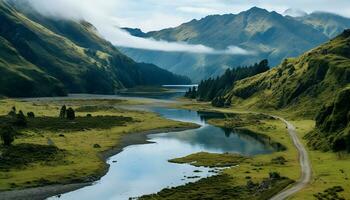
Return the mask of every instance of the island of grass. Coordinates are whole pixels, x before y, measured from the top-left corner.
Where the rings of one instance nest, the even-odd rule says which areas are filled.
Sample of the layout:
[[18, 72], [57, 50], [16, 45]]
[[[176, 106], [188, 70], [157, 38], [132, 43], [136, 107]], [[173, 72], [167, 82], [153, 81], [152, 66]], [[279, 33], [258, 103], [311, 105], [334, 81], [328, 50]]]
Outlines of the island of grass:
[[[146, 135], [150, 133], [196, 128], [199, 126], [194, 124], [167, 120], [153, 113], [147, 112], [125, 110], [117, 107], [132, 104], [128, 101], [114, 100], [56, 100], [24, 101], [20, 100], [2, 99], [0, 103], [0, 118], [2, 124], [15, 123], [19, 112], [26, 116], [26, 126], [14, 125], [13, 129], [16, 133], [14, 141], [10, 146], [0, 145], [0, 191], [5, 191], [42, 186], [57, 185], [53, 192], [46, 191], [46, 197], [58, 194], [63, 191], [76, 190], [76, 186], [60, 191], [57, 184], [90, 183], [98, 179], [107, 172], [108, 166], [105, 161], [106, 158], [119, 152], [126, 146], [133, 144], [146, 142]], [[67, 109], [71, 107], [75, 112], [74, 119], [63, 118], [59, 116], [62, 110], [62, 105], [66, 105]], [[16, 114], [12, 120], [9, 115], [15, 109]], [[106, 110], [106, 106], [111, 108]]]
[[169, 162], [181, 164], [187, 163], [197, 167], [202, 167], [200, 166], [213, 168], [216, 167], [229, 167], [237, 165], [241, 163], [247, 159], [246, 157], [236, 154], [227, 153], [221, 154], [217, 154], [204, 152], [200, 152], [198, 153], [192, 154], [185, 157], [172, 159]]

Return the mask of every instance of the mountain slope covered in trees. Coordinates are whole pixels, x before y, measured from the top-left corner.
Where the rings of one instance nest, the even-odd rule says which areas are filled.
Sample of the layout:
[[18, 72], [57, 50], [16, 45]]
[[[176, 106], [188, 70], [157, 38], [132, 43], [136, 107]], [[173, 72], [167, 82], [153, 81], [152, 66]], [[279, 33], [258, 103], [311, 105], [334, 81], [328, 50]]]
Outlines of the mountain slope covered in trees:
[[315, 13], [301, 17], [294, 18], [289, 16], [283, 16], [277, 13], [255, 7], [251, 9], [237, 14], [215, 15], [209, 16], [199, 20], [193, 20], [174, 28], [170, 28], [158, 31], [143, 33], [136, 29], [125, 29], [135, 36], [153, 38], [160, 40], [186, 42], [193, 44], [202, 44], [217, 49], [225, 49], [233, 44], [256, 53], [255, 55], [210, 55], [152, 51], [132, 49], [121, 49], [125, 53], [136, 60], [141, 61], [150, 62], [176, 73], [189, 76], [195, 81], [198, 82], [203, 79], [220, 75], [228, 68], [238, 66], [246, 66], [264, 59], [269, 59], [271, 66], [277, 65], [285, 58], [298, 56], [304, 52], [321, 44], [335, 35], [340, 34], [345, 28], [349, 28], [350, 19], [327, 13]]
[[268, 71], [246, 79], [241, 80], [236, 82], [231, 90], [224, 97], [230, 100], [233, 106], [237, 106], [249, 108], [278, 109], [283, 109], [299, 116], [310, 117], [316, 117], [316, 128], [314, 132], [309, 134], [308, 139], [311, 146], [318, 149], [339, 151], [342, 150], [350, 150], [350, 79], [350, 30], [345, 30], [344, 32], [330, 41], [308, 52], [297, 58], [292, 58], [284, 60], [279, 66]]
[[41, 15], [26, 4], [20, 4], [15, 1], [8, 2], [0, 0], [0, 41], [1, 45], [0, 56], [0, 71], [7, 75], [0, 78], [0, 95], [20, 97], [25, 96], [45, 96], [64, 95], [68, 92], [75, 93], [95, 93], [112, 94], [119, 89], [141, 85], [155, 85], [166, 84], [189, 83], [187, 78], [181, 77], [149, 64], [137, 63], [122, 54], [111, 44], [100, 37], [92, 25], [84, 21], [78, 22], [67, 20], [45, 17]]

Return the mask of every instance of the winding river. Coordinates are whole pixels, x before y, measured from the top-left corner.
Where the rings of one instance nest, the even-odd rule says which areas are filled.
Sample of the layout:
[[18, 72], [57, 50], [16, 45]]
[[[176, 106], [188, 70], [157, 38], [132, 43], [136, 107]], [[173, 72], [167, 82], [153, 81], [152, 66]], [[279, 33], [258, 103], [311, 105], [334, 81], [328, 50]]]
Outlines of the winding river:
[[[223, 118], [224, 114], [216, 113], [198, 112], [186, 110], [176, 109], [152, 105], [152, 106], [142, 108], [155, 112], [168, 119], [200, 124], [200, 128], [192, 130], [154, 134], [148, 136], [149, 144], [134, 145], [127, 147], [120, 153], [113, 156], [107, 161], [110, 165], [108, 173], [94, 184], [75, 191], [64, 194], [59, 197], [53, 197], [49, 199], [55, 199], [74, 200], [78, 199], [91, 200], [99, 199], [110, 200], [123, 200], [157, 192], [164, 188], [182, 185], [186, 183], [195, 181], [215, 174], [215, 170], [203, 167], [196, 167], [186, 164], [176, 164], [167, 162], [170, 159], [181, 157], [194, 153], [202, 151], [216, 153], [232, 152], [247, 155], [267, 154], [277, 150], [267, 140], [256, 135], [252, 134], [247, 134], [233, 130], [224, 129], [207, 124], [207, 120], [211, 118]], [[169, 95], [172, 99], [181, 93]], [[167, 99], [162, 95], [160, 99]]]

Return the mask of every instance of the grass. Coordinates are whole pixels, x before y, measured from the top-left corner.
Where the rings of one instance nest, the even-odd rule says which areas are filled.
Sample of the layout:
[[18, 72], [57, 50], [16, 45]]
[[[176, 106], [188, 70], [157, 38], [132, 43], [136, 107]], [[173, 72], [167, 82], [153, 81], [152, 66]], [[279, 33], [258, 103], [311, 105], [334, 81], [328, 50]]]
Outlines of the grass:
[[[290, 113], [288, 109], [279, 110], [255, 109], [254, 112], [268, 113], [286, 118], [288, 120], [295, 126], [300, 139], [308, 151], [312, 167], [312, 180], [305, 189], [302, 190], [290, 198], [296, 200], [300, 199], [311, 200], [315, 199], [314, 194], [321, 193], [330, 188], [337, 186], [344, 188], [344, 191], [339, 193], [338, 195], [346, 199], [350, 199], [350, 185], [350, 155], [346, 153], [341, 153], [325, 152], [313, 150], [307, 146], [307, 141], [303, 139], [305, 135], [314, 129], [315, 125], [315, 121], [310, 119], [310, 115], [296, 115], [294, 111]], [[294, 180], [298, 179], [300, 173], [300, 169], [297, 158], [297, 153], [288, 135], [280, 133], [286, 133], [285, 125], [278, 121], [274, 120], [268, 120], [266, 125], [259, 126], [248, 126], [251, 130], [260, 131], [269, 136], [274, 140], [279, 142], [287, 147], [287, 151], [283, 152], [277, 152], [270, 155], [256, 156], [254, 160], [261, 163], [263, 167], [255, 167], [252, 165], [242, 163], [239, 168], [233, 168], [225, 171], [239, 178], [237, 180], [244, 184], [246, 173], [253, 178], [257, 179], [261, 178], [260, 172], [265, 173], [270, 170], [279, 172], [284, 176], [288, 177]], [[182, 100], [183, 104], [176, 106], [183, 108], [200, 110], [215, 111], [227, 113], [246, 113], [250, 111], [244, 106], [241, 108], [212, 108], [209, 103]], [[285, 165], [267, 164], [270, 161], [279, 157], [279, 156], [283, 156], [287, 161]], [[218, 125], [225, 125], [225, 121], [216, 121]], [[270, 126], [274, 127], [274, 129], [266, 129]], [[302, 113], [300, 109], [295, 112], [300, 113]], [[260, 170], [253, 170], [254, 168]]]
[[[288, 186], [292, 181], [289, 179], [284, 178], [273, 180], [266, 178], [263, 182], [259, 183], [251, 183], [252, 186], [248, 185], [237, 185], [235, 178], [226, 174], [222, 174], [202, 179], [197, 182], [193, 183], [189, 183], [185, 185], [173, 188], [164, 189], [157, 194], [147, 195], [140, 198], [142, 200], [152, 200], [163, 199], [168, 200], [187, 199], [192, 200], [213, 199], [218, 200], [241, 199], [246, 199], [261, 200], [268, 199], [274, 194], [284, 187]], [[264, 184], [269, 186], [269, 188], [260, 189]]]
[[188, 163], [194, 166], [201, 167], [199, 166], [210, 167], [228, 167], [237, 165], [244, 161], [246, 158], [237, 154], [226, 153], [224, 154], [218, 154], [203, 152], [199, 152], [201, 153], [192, 154], [185, 157], [169, 160], [169, 162], [182, 164], [187, 163]]
[[[108, 119], [108, 126], [99, 128], [101, 121], [88, 129], [80, 129], [80, 124], [77, 129], [67, 128], [59, 130], [55, 130], [49, 127], [44, 127], [45, 122], [36, 122], [40, 124], [41, 128], [21, 130], [21, 135], [17, 137], [14, 143], [14, 147], [22, 146], [26, 144], [35, 145], [48, 145], [48, 142], [52, 143], [59, 149], [65, 152], [64, 158], [56, 160], [60, 162], [48, 162], [34, 161], [24, 167], [19, 168], [10, 168], [5, 172], [0, 170], [0, 190], [10, 190], [59, 183], [61, 184], [79, 182], [83, 182], [95, 180], [105, 173], [107, 166], [100, 154], [113, 148], [123, 148], [122, 137], [130, 133], [139, 133], [151, 130], [182, 128], [193, 128], [198, 126], [193, 124], [167, 120], [155, 114], [147, 112], [124, 110], [123, 109], [101, 110], [96, 109], [93, 113], [93, 116], [102, 116]], [[0, 101], [0, 115], [6, 115], [13, 105], [19, 110], [25, 112], [34, 111], [39, 120], [46, 117], [50, 119], [58, 116], [60, 107], [62, 102], [43, 101], [27, 102], [18, 100], [4, 99]], [[70, 102], [63, 102], [68, 106], [78, 109], [77, 105], [86, 106], [94, 106], [101, 105], [104, 100], [76, 100], [71, 104], [67, 104]], [[77, 112], [78, 120], [91, 120], [83, 117], [90, 112]], [[113, 119], [120, 119], [120, 115], [125, 119], [131, 118], [134, 120], [127, 120], [120, 124], [120, 122], [113, 122]], [[101, 148], [94, 148], [98, 144]], [[116, 101], [115, 106], [121, 103]], [[56, 126], [63, 128], [61, 124]], [[110, 100], [109, 104], [114, 104]]]
[[[307, 187], [295, 195], [292, 199], [303, 199], [307, 200], [315, 199], [313, 195], [333, 187], [337, 186], [341, 186], [345, 190], [338, 195], [346, 199], [350, 198], [350, 181], [349, 182], [350, 176], [350, 155], [346, 153], [342, 153], [324, 152], [311, 149], [307, 147], [307, 148], [311, 162], [313, 173], [312, 181]], [[303, 138], [304, 135], [313, 129], [315, 121], [310, 120], [296, 120], [291, 122], [297, 127], [299, 138]], [[307, 141], [303, 140], [304, 145], [306, 146], [306, 142]]]

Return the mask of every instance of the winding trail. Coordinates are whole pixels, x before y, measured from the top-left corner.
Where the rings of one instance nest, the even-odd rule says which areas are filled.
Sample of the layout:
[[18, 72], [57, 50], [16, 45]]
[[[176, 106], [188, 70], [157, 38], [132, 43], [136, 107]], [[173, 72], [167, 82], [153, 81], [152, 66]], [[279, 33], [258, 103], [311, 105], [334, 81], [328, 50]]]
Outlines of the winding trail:
[[308, 154], [305, 148], [301, 142], [300, 141], [297, 135], [296, 128], [289, 122], [283, 118], [276, 116], [271, 116], [282, 121], [287, 125], [288, 132], [293, 142], [293, 143], [297, 150], [299, 155], [299, 161], [301, 169], [301, 175], [298, 181], [291, 187], [284, 190], [270, 199], [271, 200], [283, 200], [287, 198], [296, 193], [305, 187], [310, 181], [312, 172], [309, 159]]

